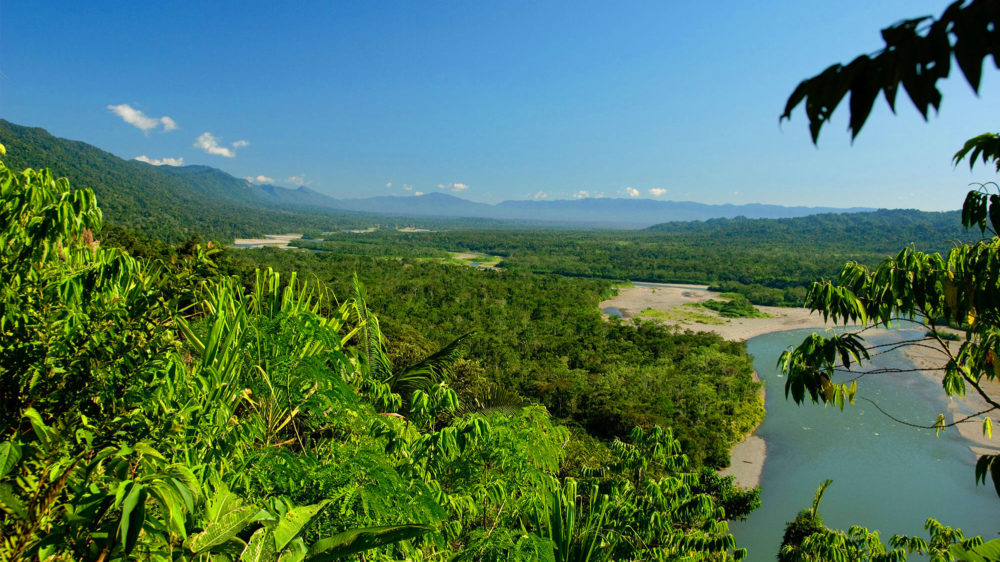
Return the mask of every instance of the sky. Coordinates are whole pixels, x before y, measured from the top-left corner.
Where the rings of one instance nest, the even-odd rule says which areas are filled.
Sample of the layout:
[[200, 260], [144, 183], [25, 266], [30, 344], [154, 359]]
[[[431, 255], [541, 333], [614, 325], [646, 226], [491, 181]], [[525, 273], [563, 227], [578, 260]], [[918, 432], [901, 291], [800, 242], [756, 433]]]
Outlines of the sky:
[[940, 113], [925, 122], [901, 92], [894, 117], [881, 99], [853, 145], [847, 132], [846, 101], [823, 131], [818, 146], [811, 144], [803, 109], [781, 124], [778, 119], [788, 95], [801, 80], [881, 46], [879, 30], [904, 18], [941, 13], [948, 2], [916, 0], [818, 2], [814, 0], [597, 2], [402, 1], [336, 2], [84, 2], [0, 0], [0, 118], [92, 144], [123, 158], [139, 158], [157, 164], [209, 165], [250, 180], [292, 187], [302, 185], [338, 198], [445, 192], [476, 201], [597, 197], [634, 197], [714, 203], [958, 209], [970, 183], [997, 180], [986, 168], [953, 167], [950, 157], [972, 136], [996, 130], [1000, 119], [1000, 73], [987, 61], [979, 98], [956, 71], [942, 86], [944, 98]]

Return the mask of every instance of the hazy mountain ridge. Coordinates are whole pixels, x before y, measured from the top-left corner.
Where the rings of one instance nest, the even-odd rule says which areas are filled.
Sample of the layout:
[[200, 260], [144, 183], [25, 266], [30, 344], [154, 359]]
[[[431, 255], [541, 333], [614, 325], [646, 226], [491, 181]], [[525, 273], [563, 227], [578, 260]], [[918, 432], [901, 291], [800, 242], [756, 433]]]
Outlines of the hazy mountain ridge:
[[402, 214], [410, 216], [486, 218], [505, 220], [540, 221], [598, 227], [623, 228], [646, 228], [660, 223], [742, 217], [753, 218], [787, 218], [829, 213], [845, 213], [872, 212], [875, 208], [859, 207], [845, 208], [789, 206], [758, 204], [735, 205], [731, 204], [714, 205], [693, 202], [663, 201], [647, 199], [599, 198], [542, 201], [530, 200], [508, 200], [494, 205], [469, 201], [449, 194], [435, 192], [420, 196], [382, 196], [339, 200], [339, 208], [371, 213]]
[[[6, 161], [14, 167], [51, 167], [56, 175], [68, 177], [74, 186], [94, 188], [109, 221], [147, 231], [228, 235], [251, 231], [322, 225], [324, 217], [359, 217], [358, 213], [385, 216], [450, 219], [464, 218], [515, 221], [519, 224], [613, 228], [645, 228], [659, 223], [741, 217], [754, 218], [787, 218], [827, 213], [873, 212], [871, 208], [790, 207], [764, 204], [722, 205], [644, 199], [598, 198], [567, 200], [510, 200], [495, 204], [479, 203], [437, 191], [420, 196], [383, 196], [337, 199], [306, 187], [290, 188], [267, 184], [256, 184], [207, 165], [157, 166], [134, 160], [125, 160], [86, 143], [56, 137], [41, 128], [24, 127], [0, 119], [0, 139], [9, 149]], [[297, 221], [298, 214], [309, 214], [310, 220]]]

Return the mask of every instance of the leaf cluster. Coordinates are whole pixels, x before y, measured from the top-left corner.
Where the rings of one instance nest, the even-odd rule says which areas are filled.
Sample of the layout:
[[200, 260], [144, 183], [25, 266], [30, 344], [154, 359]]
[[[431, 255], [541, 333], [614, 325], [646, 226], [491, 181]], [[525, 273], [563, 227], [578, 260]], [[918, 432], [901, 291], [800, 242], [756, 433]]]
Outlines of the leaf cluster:
[[881, 93], [893, 113], [900, 85], [926, 121], [930, 108], [938, 111], [942, 98], [936, 82], [950, 76], [952, 57], [974, 92], [979, 92], [984, 58], [992, 56], [996, 67], [1000, 69], [1000, 7], [992, 0], [957, 0], [949, 5], [938, 19], [928, 16], [905, 20], [882, 30], [883, 49], [871, 55], [861, 55], [848, 64], [834, 64], [818, 75], [800, 83], [787, 100], [781, 119], [790, 119], [795, 108], [804, 103], [813, 142], [817, 143], [820, 131], [846, 95], [850, 94], [850, 111], [849, 130], [853, 139], [858, 135], [869, 115], [876, 99]]

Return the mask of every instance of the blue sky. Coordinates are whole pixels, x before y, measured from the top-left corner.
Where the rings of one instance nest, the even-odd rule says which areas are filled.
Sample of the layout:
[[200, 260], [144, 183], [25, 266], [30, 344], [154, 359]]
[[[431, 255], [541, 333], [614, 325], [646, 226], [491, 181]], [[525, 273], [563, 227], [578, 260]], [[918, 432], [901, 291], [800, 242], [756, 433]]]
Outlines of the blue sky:
[[996, 129], [1000, 119], [1000, 74], [988, 62], [979, 99], [957, 73], [945, 85], [942, 112], [926, 124], [901, 93], [895, 118], [881, 100], [853, 147], [846, 131], [846, 105], [824, 130], [818, 148], [811, 144], [802, 110], [779, 127], [778, 116], [798, 81], [880, 46], [879, 29], [906, 17], [941, 13], [947, 2], [914, 0], [820, 2], [797, 0], [694, 2], [187, 2], [32, 2], [0, 0], [0, 117], [95, 145], [124, 158], [168, 159], [217, 167], [239, 177], [268, 178], [281, 185], [302, 184], [336, 197], [446, 192], [482, 202], [532, 198], [567, 199], [575, 196], [642, 197], [705, 202], [958, 209], [970, 182], [997, 179], [985, 169], [953, 168], [949, 158], [968, 137]]

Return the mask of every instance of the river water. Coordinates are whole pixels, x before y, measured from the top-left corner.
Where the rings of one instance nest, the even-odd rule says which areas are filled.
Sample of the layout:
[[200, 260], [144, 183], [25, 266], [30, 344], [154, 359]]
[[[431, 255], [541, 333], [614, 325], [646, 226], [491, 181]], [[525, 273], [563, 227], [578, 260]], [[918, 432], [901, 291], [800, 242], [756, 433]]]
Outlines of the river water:
[[[817, 486], [826, 478], [834, 479], [819, 508], [827, 527], [844, 530], [855, 524], [878, 530], [884, 543], [895, 533], [928, 537], [922, 527], [929, 516], [948, 526], [963, 528], [967, 537], [978, 534], [986, 540], [997, 538], [1000, 527], [1000, 501], [992, 486], [975, 485], [974, 472], [975, 456], [954, 428], [936, 437], [934, 430], [916, 429], [892, 421], [862, 399], [840, 409], [807, 403], [799, 406], [784, 397], [784, 381], [775, 366], [782, 351], [801, 342], [812, 330], [798, 330], [761, 335], [748, 341], [748, 350], [767, 389], [765, 420], [755, 433], [767, 442], [767, 455], [761, 479], [762, 507], [746, 521], [730, 523], [738, 545], [748, 548], [750, 561], [775, 560], [785, 524], [810, 505]], [[859, 381], [858, 396], [869, 398], [896, 417], [929, 426], [947, 406], [940, 384], [920, 374], [873, 374]], [[895, 331], [881, 330], [868, 340], [874, 344], [919, 337], [923, 332], [911, 330]], [[912, 368], [911, 364], [896, 352], [876, 358], [875, 367]]]

